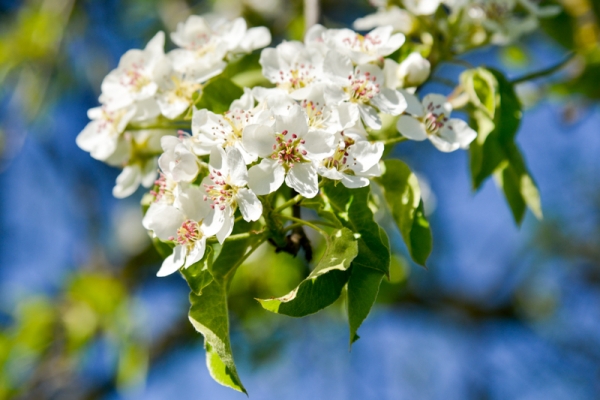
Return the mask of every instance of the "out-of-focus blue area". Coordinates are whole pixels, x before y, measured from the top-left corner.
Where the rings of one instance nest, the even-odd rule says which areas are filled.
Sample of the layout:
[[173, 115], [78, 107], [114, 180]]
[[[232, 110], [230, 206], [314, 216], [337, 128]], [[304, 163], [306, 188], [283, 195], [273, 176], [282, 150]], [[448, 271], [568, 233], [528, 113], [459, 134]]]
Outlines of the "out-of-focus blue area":
[[[600, 287], [584, 279], [585, 262], [546, 256], [533, 245], [540, 223], [529, 214], [522, 228], [516, 228], [503, 198], [491, 180], [475, 195], [470, 188], [467, 153], [461, 151], [449, 154], [438, 153], [428, 142], [400, 144], [396, 154], [428, 180], [438, 205], [430, 218], [434, 236], [434, 251], [427, 271], [413, 267], [408, 284], [431, 303], [431, 307], [399, 304], [377, 308], [361, 329], [361, 338], [348, 353], [347, 334], [343, 321], [317, 316], [290, 323], [294, 338], [272, 362], [256, 367], [243, 350], [250, 343], [232, 327], [241, 375], [253, 399], [594, 399], [600, 396]], [[10, 84], [0, 90], [0, 119], [9, 144], [0, 172], [0, 311], [9, 312], [22, 297], [40, 292], [51, 295], [59, 290], [67, 274], [93, 261], [101, 247], [109, 264], [120, 265], [128, 256], [115, 239], [115, 216], [124, 209], [137, 208], [138, 197], [117, 202], [110, 194], [117, 171], [93, 159], [75, 145], [75, 137], [87, 122], [86, 109], [96, 106], [97, 83], [87, 77], [101, 59], [111, 69], [125, 50], [145, 45], [139, 32], [154, 24], [155, 20], [135, 22], [114, 17], [123, 5], [120, 1], [85, 2], [90, 19], [83, 35], [68, 36], [63, 46], [74, 83], [32, 124], [26, 124], [17, 102], [10, 100]], [[600, 114], [595, 107], [577, 125], [565, 125], [561, 118], [561, 104], [549, 99], [526, 112], [518, 139], [540, 188], [546, 218], [560, 220], [565, 231], [578, 233], [582, 240], [595, 229], [597, 209], [592, 199], [600, 187]], [[207, 371], [200, 341], [177, 350], [150, 367], [147, 385], [128, 394], [127, 399], [240, 399], [244, 397], [213, 382]], [[152, 341], [187, 313], [187, 287], [179, 277], [154, 278], [135, 292], [143, 310], [140, 320]], [[525, 311], [519, 318], [500, 315], [476, 318], [447, 303], [449, 297], [490, 310], [515, 301], [515, 297], [534, 300], [551, 296], [556, 306], [545, 318], [530, 318]], [[81, 367], [82, 383], [106, 380], [114, 368], [114, 354], [101, 342], [91, 350]], [[536, 66], [548, 65], [562, 58], [562, 53], [539, 37], [527, 44]], [[501, 66], [495, 52], [489, 51], [469, 57], [470, 62]], [[3, 1], [0, 10], [10, 10], [17, 2]], [[394, 235], [394, 248], [403, 249], [399, 236]], [[107, 398], [121, 398], [115, 392]]]

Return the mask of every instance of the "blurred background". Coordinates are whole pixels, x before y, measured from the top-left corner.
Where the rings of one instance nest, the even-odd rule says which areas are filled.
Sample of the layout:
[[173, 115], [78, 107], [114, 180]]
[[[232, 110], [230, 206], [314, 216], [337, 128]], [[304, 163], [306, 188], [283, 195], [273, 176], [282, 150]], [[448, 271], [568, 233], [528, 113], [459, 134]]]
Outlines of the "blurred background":
[[[395, 251], [390, 282], [384, 282], [375, 309], [361, 329], [361, 338], [350, 353], [342, 303], [317, 315], [298, 320], [264, 312], [252, 298], [282, 295], [292, 289], [308, 270], [303, 260], [263, 249], [236, 274], [231, 294], [232, 341], [240, 374], [252, 399], [600, 399], [600, 95], [599, 4], [594, 0], [562, 0], [563, 13], [543, 22], [541, 31], [510, 47], [483, 49], [465, 57], [469, 62], [497, 67], [513, 77], [554, 65], [573, 49], [588, 56], [555, 76], [518, 86], [527, 108], [518, 139], [540, 188], [545, 217], [541, 222], [529, 214], [521, 228], [516, 227], [503, 197], [490, 180], [475, 194], [470, 187], [467, 152], [444, 154], [423, 141], [399, 144], [395, 153], [416, 171], [429, 192], [426, 204], [434, 236], [434, 249], [427, 271], [407, 261], [401, 237], [388, 225]], [[96, 105], [102, 79], [129, 48], [142, 48], [158, 29], [171, 31], [190, 14], [214, 11], [231, 16], [244, 15], [251, 25], [266, 25], [272, 30], [275, 44], [285, 38], [301, 39], [304, 28], [301, 0], [229, 0], [223, 1], [155, 0], [0, 0], [0, 399], [241, 399], [245, 396], [214, 383], [206, 370], [202, 340], [187, 320], [189, 289], [181, 276], [155, 277], [161, 261], [141, 226], [140, 191], [126, 200], [115, 200], [110, 193], [119, 171], [95, 160], [75, 145], [75, 138], [87, 122], [86, 110]], [[321, 22], [330, 27], [350, 26], [353, 20], [375, 10], [366, 0], [339, 1], [323, 0]], [[440, 74], [455, 81], [461, 67], [445, 67]]]

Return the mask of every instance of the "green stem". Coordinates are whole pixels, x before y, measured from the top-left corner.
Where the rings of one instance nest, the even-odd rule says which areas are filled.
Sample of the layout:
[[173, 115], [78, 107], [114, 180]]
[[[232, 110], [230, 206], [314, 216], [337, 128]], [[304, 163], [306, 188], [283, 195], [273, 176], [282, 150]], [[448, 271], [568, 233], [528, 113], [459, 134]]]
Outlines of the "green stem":
[[[248, 239], [254, 236], [263, 234], [265, 232], [263, 231], [258, 232], [252, 231], [254, 232], [249, 232], [232, 235], [231, 235], [225, 239], [225, 242], [229, 242]], [[207, 239], [207, 243], [217, 243], [218, 241], [216, 237], [212, 237]]]
[[565, 59], [555, 65], [545, 69], [525, 75], [521, 77], [513, 79], [511, 82], [514, 85], [528, 81], [534, 80], [543, 77], [551, 75], [563, 68], [567, 64], [574, 58], [576, 54], [575, 52], [571, 52]]
[[398, 143], [403, 142], [408, 140], [408, 138], [401, 136], [399, 137], [397, 137], [380, 141], [382, 143], [385, 145], [395, 144]]
[[286, 219], [311, 228], [317, 231], [318, 232], [328, 240], [328, 236], [326, 232], [322, 229], [310, 222], [294, 217], [280, 214], [279, 216], [284, 219]]
[[287, 201], [283, 204], [273, 210], [273, 213], [277, 213], [285, 209], [298, 203], [303, 199], [302, 195], [299, 194]]

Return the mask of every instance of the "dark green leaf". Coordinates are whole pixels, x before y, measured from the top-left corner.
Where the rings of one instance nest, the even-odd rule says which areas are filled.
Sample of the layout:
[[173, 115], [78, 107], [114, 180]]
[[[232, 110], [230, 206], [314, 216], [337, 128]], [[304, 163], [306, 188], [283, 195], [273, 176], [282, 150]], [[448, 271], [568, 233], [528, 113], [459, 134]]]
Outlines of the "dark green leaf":
[[353, 233], [348, 228], [342, 228], [333, 233], [327, 241], [327, 247], [323, 256], [316, 267], [306, 279], [302, 281], [298, 287], [285, 296], [273, 299], [259, 300], [261, 306], [269, 311], [294, 317], [302, 317], [317, 312], [335, 302], [339, 297], [344, 286], [348, 279], [348, 268], [358, 252], [358, 245]]
[[223, 385], [248, 394], [242, 384], [237, 372], [233, 358], [229, 336], [229, 327], [226, 286], [214, 280], [205, 288], [200, 296], [190, 292], [191, 309], [190, 307], [189, 318], [194, 328], [204, 336], [208, 370], [214, 380]]
[[[358, 329], [361, 325], [368, 315], [377, 297], [382, 280], [385, 274], [383, 272], [359, 265], [353, 265], [350, 272], [347, 290], [347, 306], [350, 334], [350, 345], [360, 338], [357, 333]], [[381, 240], [387, 247], [389, 252], [389, 241], [384, 230], [380, 228], [380, 234]]]
[[202, 94], [199, 100], [196, 104], [196, 108], [201, 109], [206, 108], [217, 114], [228, 111], [230, 106], [233, 101], [240, 98], [243, 94], [243, 90], [229, 79], [222, 77], [218, 77], [207, 84], [203, 89]]
[[428, 222], [423, 212], [419, 185], [416, 177], [405, 163], [396, 159], [385, 160], [385, 170], [381, 177], [375, 180], [383, 187], [385, 200], [398, 227], [412, 259], [424, 267], [432, 248], [432, 239]]

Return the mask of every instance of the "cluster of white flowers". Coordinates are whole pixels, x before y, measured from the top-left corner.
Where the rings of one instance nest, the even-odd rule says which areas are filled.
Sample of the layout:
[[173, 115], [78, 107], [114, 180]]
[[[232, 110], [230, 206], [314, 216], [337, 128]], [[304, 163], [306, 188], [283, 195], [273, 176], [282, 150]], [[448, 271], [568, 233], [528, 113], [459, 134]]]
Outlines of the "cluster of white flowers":
[[451, 22], [460, 26], [460, 35], [456, 40], [455, 45], [462, 50], [488, 43], [500, 45], [505, 45], [515, 41], [525, 34], [529, 33], [537, 28], [539, 24], [539, 18], [555, 15], [560, 9], [556, 6], [539, 6], [535, 0], [402, 0], [404, 8], [399, 7], [388, 0], [371, 0], [372, 4], [378, 8], [377, 12], [358, 19], [354, 23], [354, 28], [360, 30], [367, 30], [382, 26], [392, 25], [395, 31], [408, 34], [413, 33], [420, 27], [419, 18], [433, 15], [443, 6], [444, 14]]
[[[164, 55], [164, 35], [159, 33], [144, 50], [131, 50], [123, 56], [118, 68], [107, 76], [102, 86], [101, 107], [90, 111], [91, 122], [78, 137], [78, 144], [98, 159], [126, 166], [115, 187], [115, 196], [122, 197], [132, 194], [140, 183], [153, 187], [151, 203], [143, 221], [144, 227], [160, 240], [174, 244], [173, 254], [164, 261], [158, 276], [168, 275], [201, 259], [205, 251], [207, 238], [214, 236], [221, 243], [232, 233], [237, 209], [245, 221], [258, 221], [264, 207], [258, 196], [273, 193], [284, 184], [307, 199], [319, 193], [319, 177], [337, 181], [349, 188], [369, 186], [370, 178], [379, 176], [384, 143], [371, 139], [369, 133], [382, 128], [382, 114], [398, 117], [397, 128], [404, 137], [415, 140], [429, 139], [439, 149], [446, 152], [467, 147], [476, 135], [463, 121], [449, 118], [451, 106], [443, 95], [427, 95], [422, 103], [412, 93], [429, 78], [430, 63], [418, 53], [412, 53], [399, 63], [387, 57], [403, 46], [406, 37], [391, 26], [379, 27], [363, 36], [349, 29], [327, 29], [317, 24], [308, 31], [304, 41], [286, 41], [273, 48], [264, 49], [259, 57], [262, 71], [273, 87], [244, 88], [244, 96], [232, 102], [229, 110], [219, 114], [207, 109], [196, 109], [193, 100], [206, 81], [222, 72], [231, 56], [266, 46], [272, 39], [265, 28], [247, 29], [244, 20], [208, 22], [203, 18], [195, 16], [181, 24], [171, 38], [180, 47]], [[156, 120], [185, 122], [183, 115], [191, 116], [191, 132], [160, 130], [147, 126]], [[128, 130], [132, 123], [148, 129]], [[153, 154], [158, 154], [159, 179]]]
[[[194, 93], [201, 92], [204, 83], [224, 70], [227, 61], [239, 55], [267, 46], [271, 41], [269, 30], [263, 27], [247, 29], [245, 20], [241, 18], [230, 21], [216, 18], [208, 19], [192, 15], [185, 23], [181, 23], [171, 35], [172, 42], [181, 47], [165, 53], [165, 36], [163, 32], [158, 32], [143, 50], [130, 50], [123, 55], [117, 68], [109, 73], [102, 83], [101, 106], [90, 110], [88, 114], [91, 121], [77, 138], [77, 144], [95, 158], [111, 165], [124, 167], [122, 174], [118, 177], [113, 193], [117, 197], [127, 197], [135, 191], [140, 184], [150, 188], [156, 178], [156, 154], [161, 152], [160, 137], [176, 132], [150, 128], [162, 119], [177, 120], [192, 107]], [[131, 123], [138, 126], [127, 128]]]

